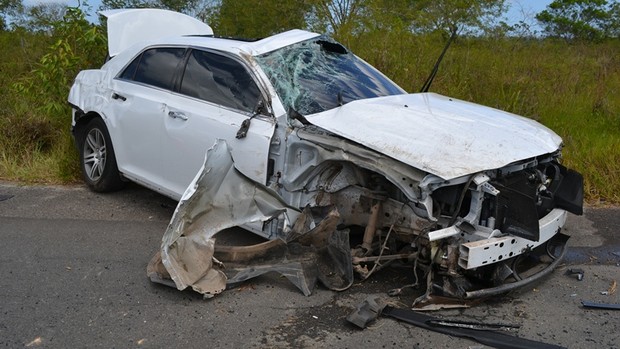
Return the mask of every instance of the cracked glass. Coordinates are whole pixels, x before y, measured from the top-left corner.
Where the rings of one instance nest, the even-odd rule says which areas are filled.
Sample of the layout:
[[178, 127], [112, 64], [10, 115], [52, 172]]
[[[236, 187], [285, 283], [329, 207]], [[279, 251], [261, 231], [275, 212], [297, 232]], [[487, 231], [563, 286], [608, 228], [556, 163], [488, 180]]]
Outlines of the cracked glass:
[[327, 37], [323, 36], [291, 45], [256, 57], [257, 61], [277, 91], [282, 102], [289, 113], [292, 109], [303, 115], [307, 115], [325, 111], [355, 100], [392, 95], [402, 94], [406, 92], [373, 67], [356, 56], [338, 43]]

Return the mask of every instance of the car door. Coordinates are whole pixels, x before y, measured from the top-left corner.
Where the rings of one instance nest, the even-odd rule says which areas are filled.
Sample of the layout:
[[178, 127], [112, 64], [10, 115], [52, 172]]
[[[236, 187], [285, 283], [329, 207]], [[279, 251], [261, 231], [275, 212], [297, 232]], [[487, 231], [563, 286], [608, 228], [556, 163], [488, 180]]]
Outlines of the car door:
[[162, 169], [162, 138], [165, 137], [164, 122], [167, 117], [166, 102], [170, 97], [177, 71], [181, 65], [186, 49], [175, 47], [158, 47], [146, 50], [136, 57], [112, 82], [111, 101], [111, 116], [108, 121], [109, 126], [112, 130], [111, 135], [120, 171], [127, 177], [161, 191], [161, 186], [164, 176]]
[[179, 97], [167, 105], [167, 117], [164, 123], [164, 131], [166, 136], [162, 138], [165, 184], [180, 197], [204, 163], [205, 153], [215, 143], [216, 139], [224, 139], [230, 145], [236, 168], [253, 180], [265, 184], [267, 177], [268, 149], [275, 125], [273, 118], [266, 115], [256, 115], [252, 119], [246, 136], [237, 140], [236, 136], [243, 122], [253, 116], [259, 102], [265, 100], [251, 73], [242, 62], [230, 56], [206, 50], [193, 49], [188, 55], [179, 86]]

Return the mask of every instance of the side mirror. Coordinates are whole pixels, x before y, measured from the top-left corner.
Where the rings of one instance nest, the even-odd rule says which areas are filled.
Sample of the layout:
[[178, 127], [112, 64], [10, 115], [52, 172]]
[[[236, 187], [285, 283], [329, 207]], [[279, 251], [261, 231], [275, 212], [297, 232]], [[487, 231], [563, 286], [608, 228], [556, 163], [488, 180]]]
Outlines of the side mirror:
[[271, 108], [269, 108], [266, 102], [261, 98], [258, 102], [254, 110], [254, 116], [257, 115], [265, 115], [272, 116]]
[[267, 105], [262, 98], [261, 98], [254, 109], [253, 115], [249, 118], [244, 120], [241, 125], [236, 135], [236, 138], [239, 139], [245, 138], [250, 127], [251, 119], [258, 115], [266, 115], [271, 116], [273, 115], [270, 109]]

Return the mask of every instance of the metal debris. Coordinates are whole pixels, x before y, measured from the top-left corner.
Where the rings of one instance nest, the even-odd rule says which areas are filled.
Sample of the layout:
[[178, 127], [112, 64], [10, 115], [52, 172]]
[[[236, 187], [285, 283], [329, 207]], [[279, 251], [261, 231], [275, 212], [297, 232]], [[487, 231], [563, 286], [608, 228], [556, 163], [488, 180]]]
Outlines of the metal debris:
[[354, 311], [347, 316], [347, 321], [357, 326], [362, 329], [366, 328], [369, 324], [378, 318], [386, 305], [379, 297], [374, 297], [370, 296], [363, 302], [358, 305]]
[[579, 268], [569, 268], [566, 273], [568, 275], [575, 275], [577, 279], [577, 280], [582, 281], [584, 276], [584, 270]]
[[394, 308], [384, 303], [377, 297], [370, 296], [355, 309], [346, 319], [360, 328], [364, 328], [373, 321], [380, 316], [390, 317], [416, 326], [425, 329], [457, 337], [469, 338], [482, 344], [502, 349], [521, 349], [525, 348], [534, 349], [560, 349], [565, 347], [525, 339], [503, 333], [497, 332], [494, 330], [508, 328], [513, 329], [519, 327], [515, 325], [475, 323], [441, 319], [432, 317], [409, 309], [404, 309]]
[[620, 310], [620, 304], [599, 303], [588, 301], [581, 301], [582, 305], [585, 308], [606, 309], [609, 310]]
[[517, 329], [521, 327], [520, 325], [496, 323], [491, 323], [471, 322], [465, 321], [443, 320], [428, 320], [427, 324], [434, 326], [454, 327], [459, 328], [463, 328], [477, 330], [496, 331], [500, 330], [504, 331], [508, 331]]

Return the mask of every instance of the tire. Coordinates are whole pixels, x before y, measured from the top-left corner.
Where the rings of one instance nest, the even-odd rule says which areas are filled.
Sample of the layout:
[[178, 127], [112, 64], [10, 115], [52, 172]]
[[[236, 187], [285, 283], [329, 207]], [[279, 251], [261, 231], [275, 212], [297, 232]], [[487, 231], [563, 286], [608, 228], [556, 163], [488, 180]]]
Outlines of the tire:
[[118, 169], [112, 144], [107, 128], [103, 120], [98, 117], [94, 117], [80, 130], [78, 146], [79, 150], [80, 166], [82, 171], [83, 179], [90, 189], [96, 192], [109, 192], [118, 190], [125, 186]]

